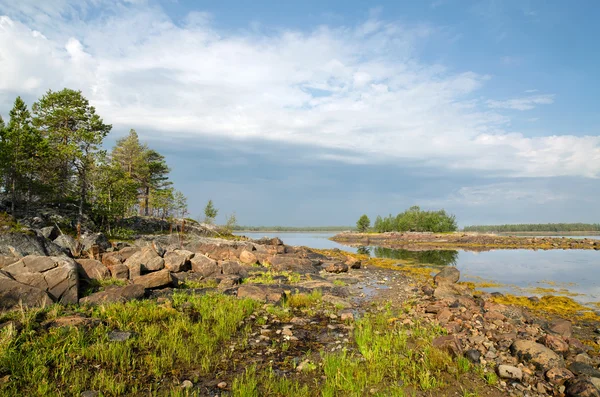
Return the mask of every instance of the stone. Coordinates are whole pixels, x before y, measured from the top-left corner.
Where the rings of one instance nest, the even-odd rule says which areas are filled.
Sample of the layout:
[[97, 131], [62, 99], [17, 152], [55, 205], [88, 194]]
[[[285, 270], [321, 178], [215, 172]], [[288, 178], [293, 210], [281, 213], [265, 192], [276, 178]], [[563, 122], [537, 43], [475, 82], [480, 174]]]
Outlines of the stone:
[[567, 381], [565, 393], [567, 397], [600, 397], [600, 391], [589, 378], [581, 377], [583, 378], [577, 378]]
[[317, 270], [310, 259], [301, 258], [293, 254], [276, 254], [271, 259], [271, 266], [273, 270], [278, 271], [290, 271], [303, 274], [313, 273], [313, 274], [317, 273]]
[[[186, 270], [189, 266], [190, 260], [185, 254], [181, 254], [177, 252], [173, 251], [165, 252], [164, 259], [164, 266], [170, 271], [174, 273], [178, 273]], [[193, 258], [193, 252], [192, 255]]]
[[574, 361], [579, 362], [580, 362], [591, 365], [593, 362], [592, 358], [587, 354], [585, 353], [581, 353], [576, 355]]
[[0, 255], [22, 257], [29, 255], [37, 255], [41, 256], [52, 255], [65, 255], [65, 251], [51, 241], [40, 236], [33, 234], [13, 232], [8, 233], [0, 233]]
[[240, 276], [236, 275], [223, 275], [218, 278], [219, 282], [218, 287], [220, 290], [225, 289], [233, 287], [241, 283], [242, 279]]
[[52, 303], [52, 299], [44, 290], [20, 283], [0, 272], [0, 310], [6, 310], [21, 306], [22, 305], [30, 308], [37, 307], [43, 307]]
[[80, 298], [80, 303], [96, 304], [120, 302], [126, 302], [131, 300], [143, 298], [145, 294], [145, 289], [142, 285], [132, 284], [128, 286], [107, 288], [103, 291], [97, 292], [81, 299]]
[[222, 381], [223, 382], [219, 382], [217, 385], [218, 388], [224, 390], [222, 389], [226, 389], [228, 385], [227, 384], [226, 382]]
[[344, 263], [340, 262], [334, 262], [327, 264], [324, 269], [328, 272], [331, 273], [343, 273], [348, 272], [348, 267], [349, 266]]
[[122, 261], [126, 261], [128, 259], [136, 253], [141, 251], [141, 248], [133, 246], [134, 247], [126, 247], [119, 250], [118, 252], [122, 259]]
[[460, 291], [456, 288], [454, 284], [448, 283], [442, 283], [435, 288], [433, 295], [436, 299], [454, 299], [460, 296]]
[[57, 238], [53, 240], [54, 244], [55, 244], [60, 247], [67, 250], [73, 254], [79, 252], [80, 248], [81, 248], [79, 243], [74, 240], [71, 236], [62, 234], [64, 235], [61, 235], [57, 237]]
[[247, 271], [238, 263], [233, 261], [225, 261], [220, 263], [221, 270], [223, 274], [228, 275], [237, 275], [243, 278], [247, 277], [248, 275]]
[[497, 369], [498, 370], [498, 374], [501, 378], [508, 379], [521, 380], [523, 376], [522, 370], [518, 368], [513, 366], [507, 365], [499, 365]]
[[328, 294], [324, 294], [321, 299], [324, 302], [329, 303], [335, 306], [342, 308], [348, 308], [352, 307], [352, 303], [340, 297], [334, 295]]
[[153, 240], [151, 244], [151, 246], [155, 252], [158, 256], [163, 257], [166, 252], [164, 248], [157, 240]]
[[[155, 268], [161, 265], [164, 267], [164, 261], [161, 261], [162, 258], [156, 253], [152, 247], [145, 247], [139, 251], [134, 253], [125, 260], [124, 263], [127, 267], [134, 270], [138, 268], [143, 269], [147, 269], [146, 266], [150, 266], [150, 268]], [[156, 260], [152, 262], [153, 259], [157, 259]]]
[[196, 253], [194, 257], [191, 261], [191, 266], [193, 272], [201, 274], [203, 277], [207, 278], [221, 273], [221, 271], [217, 264], [216, 260], [210, 258], [202, 254]]
[[349, 256], [347, 256], [345, 263], [348, 266], [352, 269], [360, 269], [362, 265], [361, 259], [360, 261], [359, 259]]
[[108, 335], [108, 340], [114, 342], [124, 342], [128, 340], [131, 336], [131, 332], [117, 331], [110, 331]]
[[82, 236], [81, 240], [82, 250], [84, 251], [88, 251], [94, 247], [98, 247], [100, 252], [104, 252], [108, 249], [112, 247], [112, 245], [106, 236], [102, 233], [89, 233], [91, 234], [86, 234]]
[[561, 338], [550, 334], [547, 334], [544, 338], [544, 343], [547, 347], [560, 354], [563, 355], [569, 351], [569, 347], [568, 343]]
[[144, 286], [147, 289], [165, 287], [173, 285], [173, 278], [170, 273], [168, 269], [164, 269], [159, 271], [147, 274], [133, 279], [133, 283]]
[[340, 313], [340, 318], [342, 322], [351, 321], [355, 320], [354, 319], [354, 315], [352, 311], [344, 311]]
[[97, 397], [99, 396], [99, 392], [91, 390], [89, 390], [82, 392], [80, 395], [80, 397]]
[[262, 285], [242, 285], [238, 288], [237, 295], [238, 298], [247, 298], [263, 302], [272, 303], [277, 303], [281, 301], [284, 297], [284, 291], [280, 288], [270, 286]]
[[161, 270], [165, 268], [165, 261], [162, 257], [158, 256], [151, 259], [146, 263], [141, 265], [142, 269], [147, 272], [153, 272]]
[[249, 251], [244, 249], [240, 254], [239, 258], [242, 263], [250, 265], [253, 265], [258, 263], [258, 259], [255, 254]]
[[574, 378], [574, 374], [566, 368], [560, 367], [556, 367], [549, 370], [545, 373], [545, 376], [548, 381], [554, 385], [561, 385], [570, 379]]
[[3, 268], [16, 262], [19, 261], [19, 258], [12, 256], [0, 256], [0, 270]]
[[7, 273], [15, 280], [24, 284], [33, 286], [46, 292], [54, 301], [66, 304], [74, 303], [78, 303], [78, 290], [79, 282], [77, 266], [73, 259], [64, 256], [58, 257], [51, 257], [30, 255], [2, 269]]
[[111, 274], [108, 268], [101, 262], [97, 260], [91, 259], [77, 259], [76, 262], [78, 266], [78, 272], [80, 277], [90, 280], [101, 280], [106, 279], [111, 277]]
[[442, 325], [444, 325], [451, 321], [453, 317], [453, 313], [447, 308], [442, 308], [441, 310], [437, 312], [436, 317], [437, 321]]
[[441, 350], [445, 351], [454, 357], [458, 357], [462, 356], [462, 348], [459, 340], [453, 335], [446, 335], [444, 336], [440, 336], [435, 338], [432, 342], [432, 346]]
[[436, 285], [447, 284], [453, 284], [458, 282], [460, 278], [460, 271], [456, 267], [450, 266], [445, 267], [438, 273], [434, 277], [434, 281]]
[[578, 375], [585, 375], [593, 377], [600, 378], [600, 371], [592, 366], [586, 363], [574, 361], [567, 367], [573, 374]]
[[178, 253], [176, 254], [184, 256], [185, 259], [188, 263], [195, 255], [195, 253], [188, 250], [182, 249], [176, 249], [172, 252]]
[[479, 350], [473, 349], [471, 349], [466, 351], [464, 355], [471, 363], [475, 364], [479, 364], [480, 362], [481, 354]]
[[122, 264], [124, 260], [121, 255], [120, 252], [108, 252], [103, 254], [101, 258], [102, 260], [102, 264], [103, 264], [108, 267]]
[[120, 265], [110, 266], [108, 268], [109, 270], [112, 278], [117, 279], [125, 280], [129, 279], [129, 269], [126, 265], [122, 264], [118, 264]]
[[56, 239], [59, 235], [59, 233], [58, 229], [54, 226], [50, 226], [42, 228], [39, 231], [40, 235], [42, 236], [46, 239], [52, 240]]
[[520, 339], [515, 341], [510, 347], [511, 354], [523, 361], [530, 362], [536, 366], [539, 370], [548, 370], [554, 367], [560, 367], [565, 365], [562, 357], [558, 356], [555, 352], [543, 345], [533, 341]]
[[181, 388], [185, 389], [189, 389], [193, 387], [193, 383], [189, 380], [184, 380], [181, 384]]
[[69, 327], [90, 327], [93, 325], [97, 325], [101, 320], [80, 316], [81, 315], [70, 315], [72, 316], [59, 317], [55, 319], [42, 323], [43, 326], [48, 327], [64, 328]]
[[552, 323], [549, 328], [550, 331], [555, 334], [565, 337], [569, 338], [572, 337], [573, 332], [572, 328], [572, 324], [569, 320], [557, 320]]

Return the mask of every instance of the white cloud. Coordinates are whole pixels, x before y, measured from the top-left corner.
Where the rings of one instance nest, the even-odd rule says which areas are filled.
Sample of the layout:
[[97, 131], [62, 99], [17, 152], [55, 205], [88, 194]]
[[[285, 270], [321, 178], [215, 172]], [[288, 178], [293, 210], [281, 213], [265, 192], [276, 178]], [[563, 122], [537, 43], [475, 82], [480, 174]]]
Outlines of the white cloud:
[[178, 24], [159, 9], [144, 4], [126, 5], [120, 1], [93, 19], [91, 9], [107, 4], [109, 0], [94, 0], [74, 6], [67, 0], [54, 1], [54, 8], [32, 0], [18, 2], [0, 0], [0, 9], [9, 15], [0, 19], [0, 104], [12, 101], [14, 95], [24, 90], [31, 94], [40, 95], [49, 88], [59, 89], [65, 86], [82, 90], [106, 121], [123, 130], [131, 128], [166, 139], [196, 139], [207, 136], [240, 139], [258, 139], [320, 147], [321, 158], [344, 162], [416, 161], [434, 166], [481, 170], [508, 175], [531, 176], [580, 175], [594, 177], [600, 174], [600, 137], [552, 136], [530, 137], [508, 130], [510, 119], [498, 109], [530, 109], [539, 104], [553, 103], [553, 95], [538, 95], [504, 101], [474, 99], [490, 77], [469, 71], [450, 72], [442, 65], [420, 62], [414, 47], [433, 30], [426, 26], [410, 29], [371, 17], [367, 22], [357, 27], [323, 26], [307, 32], [283, 30], [265, 35], [257, 29], [235, 35], [212, 28], [210, 14], [194, 13]]
[[517, 98], [502, 101], [498, 100], [489, 100], [486, 102], [489, 107], [493, 109], [504, 109], [521, 110], [521, 111], [534, 109], [536, 105], [547, 104], [552, 104], [554, 101], [554, 95], [532, 95], [527, 97]]

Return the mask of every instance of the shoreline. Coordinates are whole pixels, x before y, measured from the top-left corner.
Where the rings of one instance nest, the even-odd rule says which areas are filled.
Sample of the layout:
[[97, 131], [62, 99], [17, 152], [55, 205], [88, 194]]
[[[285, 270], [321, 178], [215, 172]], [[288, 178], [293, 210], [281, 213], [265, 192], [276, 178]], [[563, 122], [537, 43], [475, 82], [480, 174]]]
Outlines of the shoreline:
[[492, 234], [466, 233], [459, 232], [451, 233], [418, 233], [414, 232], [400, 233], [393, 232], [380, 234], [376, 233], [339, 233], [329, 239], [335, 242], [352, 246], [378, 246], [386, 248], [422, 249], [459, 249], [471, 251], [486, 251], [494, 249], [540, 249], [544, 250], [555, 249], [583, 249], [600, 250], [600, 239], [578, 239], [563, 237], [547, 237], [507, 236]]

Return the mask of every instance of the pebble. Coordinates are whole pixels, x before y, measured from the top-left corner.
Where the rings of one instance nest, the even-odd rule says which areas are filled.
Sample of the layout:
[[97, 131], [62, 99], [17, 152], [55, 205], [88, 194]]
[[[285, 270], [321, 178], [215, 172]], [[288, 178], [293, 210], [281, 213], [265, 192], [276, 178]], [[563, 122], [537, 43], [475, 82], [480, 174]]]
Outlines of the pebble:
[[115, 331], [111, 331], [108, 335], [108, 337], [109, 341], [122, 342], [123, 342], [127, 340], [132, 336], [131, 332]]
[[189, 380], [184, 380], [181, 384], [181, 388], [186, 389], [192, 388], [193, 387], [193, 383]]
[[219, 389], [223, 389], [222, 390], [227, 388], [227, 383], [223, 381], [219, 383], [218, 382], [217, 386]]
[[518, 368], [513, 366], [507, 365], [499, 365], [498, 368], [498, 374], [501, 378], [510, 379], [520, 380], [523, 378], [523, 374], [521, 370], [521, 369]]

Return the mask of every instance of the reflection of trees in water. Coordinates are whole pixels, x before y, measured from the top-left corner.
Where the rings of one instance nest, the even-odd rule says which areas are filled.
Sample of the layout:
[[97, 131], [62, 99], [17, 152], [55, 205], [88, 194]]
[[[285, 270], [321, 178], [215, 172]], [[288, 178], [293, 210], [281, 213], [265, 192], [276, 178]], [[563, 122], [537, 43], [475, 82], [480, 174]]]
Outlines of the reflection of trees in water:
[[357, 253], [360, 254], [370, 256], [371, 254], [370, 248], [365, 246], [361, 246], [357, 248]]
[[426, 264], [430, 264], [439, 266], [456, 265], [458, 258], [458, 251], [454, 250], [438, 250], [416, 251], [412, 251], [400, 249], [394, 249], [379, 247], [373, 247], [373, 254], [377, 257], [404, 260], [411, 260], [417, 263]]

